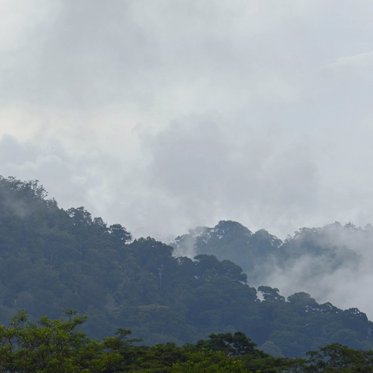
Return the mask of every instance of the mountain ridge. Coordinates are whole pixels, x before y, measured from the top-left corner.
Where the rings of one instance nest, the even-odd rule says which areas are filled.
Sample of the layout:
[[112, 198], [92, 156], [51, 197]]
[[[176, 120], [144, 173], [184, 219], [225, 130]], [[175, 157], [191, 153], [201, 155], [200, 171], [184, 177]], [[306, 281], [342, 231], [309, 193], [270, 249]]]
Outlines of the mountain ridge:
[[[300, 356], [308, 351], [333, 342], [343, 343], [356, 348], [373, 348], [373, 325], [364, 313], [355, 308], [341, 310], [328, 303], [320, 304], [307, 293], [298, 292], [285, 299], [276, 287], [262, 286], [257, 290], [248, 283], [247, 276], [238, 265], [228, 260], [220, 260], [212, 255], [201, 254], [192, 259], [185, 257], [175, 257], [172, 247], [149, 237], [132, 240], [129, 232], [120, 224], [107, 225], [102, 218], [94, 217], [82, 207], [65, 210], [60, 208], [55, 200], [49, 200], [43, 187], [35, 181], [22, 182], [13, 178], [0, 178], [0, 322], [5, 323], [19, 310], [26, 309], [33, 319], [43, 315], [58, 317], [67, 307], [90, 316], [85, 328], [91, 336], [101, 337], [112, 333], [118, 328], [126, 327], [148, 344], [167, 342], [183, 343], [195, 341], [215, 332], [243, 331], [264, 349], [270, 345], [285, 356]], [[256, 236], [234, 224], [236, 230], [245, 236], [261, 238], [262, 233]], [[220, 236], [226, 228], [223, 223], [217, 232]]]

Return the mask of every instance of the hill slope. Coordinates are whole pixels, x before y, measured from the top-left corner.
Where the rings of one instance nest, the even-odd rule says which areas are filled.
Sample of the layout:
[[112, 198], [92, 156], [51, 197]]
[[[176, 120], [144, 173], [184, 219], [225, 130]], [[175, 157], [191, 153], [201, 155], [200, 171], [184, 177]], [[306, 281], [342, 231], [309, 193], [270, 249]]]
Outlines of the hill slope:
[[[0, 322], [6, 322], [17, 310], [26, 309], [34, 318], [44, 314], [53, 317], [59, 316], [65, 308], [71, 308], [89, 315], [87, 330], [90, 335], [99, 337], [111, 334], [119, 327], [131, 328], [135, 334], [149, 344], [168, 341], [180, 343], [201, 339], [213, 332], [243, 331], [266, 350], [289, 356], [300, 355], [332, 342], [340, 342], [356, 348], [373, 347], [373, 325], [362, 312], [356, 309], [342, 311], [328, 303], [320, 305], [306, 293], [297, 293], [285, 300], [276, 289], [265, 287], [259, 288], [262, 300], [258, 298], [256, 289], [247, 284], [247, 277], [239, 266], [228, 260], [220, 260], [210, 255], [199, 255], [193, 259], [173, 256], [173, 248], [150, 238], [144, 238], [131, 242], [129, 233], [119, 224], [107, 226], [101, 218], [93, 218], [84, 208], [60, 209], [55, 201], [47, 199], [45, 190], [36, 182], [22, 182], [12, 178], [0, 178]], [[232, 240], [239, 235], [234, 233]]]

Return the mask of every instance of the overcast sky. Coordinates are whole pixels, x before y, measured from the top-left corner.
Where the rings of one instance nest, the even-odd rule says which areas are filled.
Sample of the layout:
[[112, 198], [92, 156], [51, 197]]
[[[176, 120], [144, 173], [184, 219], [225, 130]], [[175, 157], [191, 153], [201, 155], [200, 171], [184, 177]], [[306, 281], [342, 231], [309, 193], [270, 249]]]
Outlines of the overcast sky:
[[317, 226], [338, 220], [363, 225], [373, 222], [373, 2], [369, 0], [254, 0], [109, 0], [0, 0], [0, 174], [25, 179], [38, 179], [62, 207], [83, 206], [109, 223], [122, 222], [135, 236], [146, 235], [167, 239], [197, 225], [213, 225], [220, 219], [236, 219], [253, 230], [265, 228], [282, 238], [302, 226]]

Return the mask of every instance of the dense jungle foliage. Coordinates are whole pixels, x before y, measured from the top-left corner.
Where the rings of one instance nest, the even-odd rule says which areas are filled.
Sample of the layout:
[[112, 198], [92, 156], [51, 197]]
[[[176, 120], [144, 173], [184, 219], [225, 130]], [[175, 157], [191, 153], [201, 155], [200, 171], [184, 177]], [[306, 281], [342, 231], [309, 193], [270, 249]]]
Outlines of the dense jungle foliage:
[[128, 328], [147, 345], [163, 343], [194, 343], [212, 333], [232, 333], [240, 331], [250, 336], [260, 349], [275, 356], [304, 356], [307, 351], [314, 350], [331, 343], [338, 343], [359, 349], [373, 348], [373, 325], [359, 309], [340, 310], [329, 303], [319, 304], [307, 293], [296, 293], [285, 299], [276, 288], [261, 286], [257, 290], [247, 284], [247, 276], [239, 266], [228, 260], [219, 260], [213, 255], [198, 255], [193, 259], [173, 256], [173, 247], [149, 238], [142, 238], [132, 241], [130, 233], [120, 224], [107, 225], [101, 218], [94, 218], [82, 207], [65, 210], [58, 207], [56, 201], [49, 199], [43, 187], [34, 181], [24, 182], [11, 178], [0, 178], [0, 322], [5, 323], [19, 310], [27, 310], [32, 321], [43, 315], [57, 319], [65, 309], [73, 309], [90, 317], [83, 327], [90, 337], [103, 338], [113, 333], [119, 328]]
[[227, 372], [231, 373], [322, 372], [373, 372], [373, 351], [358, 351], [339, 344], [333, 344], [307, 354], [307, 359], [279, 358], [273, 357], [259, 350], [254, 343], [241, 332], [231, 333], [213, 334], [207, 339], [198, 341], [197, 343], [178, 346], [172, 343], [159, 344], [152, 346], [143, 346], [138, 344], [139, 340], [131, 339], [130, 330], [122, 329], [118, 330], [115, 336], [110, 336], [100, 340], [91, 339], [78, 328], [85, 319], [69, 312], [64, 319], [53, 320], [43, 317], [37, 322], [30, 322], [24, 312], [15, 316], [9, 326], [0, 326], [0, 371], [10, 373], [119, 373], [123, 372], [174, 373], [212, 373]]

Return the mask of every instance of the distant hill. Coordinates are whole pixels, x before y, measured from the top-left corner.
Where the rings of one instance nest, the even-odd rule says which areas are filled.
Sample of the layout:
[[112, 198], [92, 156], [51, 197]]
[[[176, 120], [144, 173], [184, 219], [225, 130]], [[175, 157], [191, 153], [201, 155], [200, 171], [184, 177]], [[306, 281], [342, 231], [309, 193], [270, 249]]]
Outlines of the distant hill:
[[263, 230], [253, 233], [247, 228], [237, 222], [231, 221], [220, 221], [214, 228], [202, 227], [198, 227], [188, 233], [176, 238], [174, 243], [172, 243], [175, 249], [175, 255], [193, 255], [205, 254], [214, 255], [220, 259], [227, 259], [240, 264], [241, 268], [247, 273], [249, 283], [257, 285], [263, 284], [271, 270], [277, 261], [277, 251], [283, 244], [281, 240]]
[[232, 221], [220, 221], [214, 228], [198, 227], [178, 237], [171, 244], [175, 250], [175, 255], [187, 255], [191, 256], [203, 254], [215, 255], [219, 260], [230, 260], [239, 264], [248, 277], [248, 282], [255, 286], [280, 282], [293, 282], [294, 291], [306, 288], [317, 291], [314, 285], [322, 282], [327, 277], [339, 270], [348, 269], [352, 271], [356, 270], [363, 260], [361, 253], [373, 246], [373, 228], [369, 226], [363, 229], [356, 227], [351, 224], [343, 225], [336, 223], [319, 228], [303, 228], [283, 241], [271, 234], [265, 230], [260, 230], [254, 233], [239, 223]]
[[[173, 255], [173, 247], [149, 238], [143, 238], [133, 241], [129, 232], [120, 224], [107, 225], [101, 218], [95, 218], [82, 207], [65, 210], [58, 207], [57, 202], [49, 199], [43, 187], [35, 181], [23, 182], [13, 178], [0, 178], [0, 321], [4, 323], [18, 310], [25, 308], [33, 318], [45, 315], [58, 318], [66, 307], [88, 315], [87, 332], [92, 336], [100, 337], [111, 334], [119, 327], [129, 328], [147, 344], [170, 341], [181, 343], [195, 341], [213, 332], [243, 331], [264, 349], [278, 355], [298, 356], [332, 342], [338, 342], [357, 348], [373, 348], [373, 325], [362, 312], [355, 308], [342, 311], [329, 303], [319, 304], [308, 294], [299, 292], [285, 299], [276, 288], [263, 286], [256, 289], [248, 285], [247, 276], [238, 265], [229, 260], [218, 260], [224, 254], [228, 244], [232, 243], [232, 258], [244, 267], [250, 279], [260, 276], [250, 258], [260, 256], [267, 258], [286, 245], [288, 251], [297, 250], [296, 243], [283, 243], [264, 231], [253, 233], [237, 223], [223, 222], [208, 232], [202, 229], [196, 254], [204, 244], [206, 253], [198, 255], [193, 259]], [[188, 235], [178, 240], [177, 251], [192, 236]], [[240, 259], [241, 250], [251, 249], [248, 259]], [[273, 260], [280, 260], [275, 254]]]

